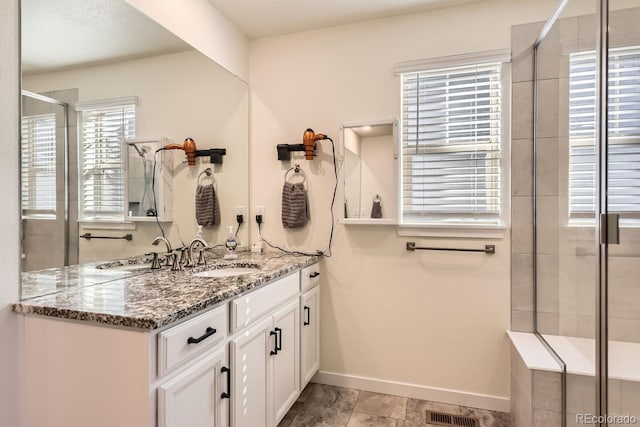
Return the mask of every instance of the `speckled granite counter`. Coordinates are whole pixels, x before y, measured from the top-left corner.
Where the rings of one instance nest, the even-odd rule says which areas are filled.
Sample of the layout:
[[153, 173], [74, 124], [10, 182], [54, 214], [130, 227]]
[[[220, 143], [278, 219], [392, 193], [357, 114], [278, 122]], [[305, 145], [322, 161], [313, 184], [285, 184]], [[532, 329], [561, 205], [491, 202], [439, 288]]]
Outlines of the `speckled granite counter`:
[[[13, 310], [19, 313], [95, 322], [108, 325], [150, 330], [168, 325], [191, 314], [236, 296], [286, 274], [317, 262], [316, 257], [273, 254], [257, 254], [245, 253], [237, 260], [208, 259], [209, 265], [175, 272], [164, 269], [146, 273], [95, 269], [95, 265], [69, 267], [62, 269], [45, 270], [25, 281], [23, 288], [29, 288], [32, 295], [42, 295], [13, 304]], [[195, 277], [193, 273], [214, 268], [223, 268], [227, 266], [248, 266], [260, 268], [258, 272], [240, 276], [220, 278], [209, 278]]]

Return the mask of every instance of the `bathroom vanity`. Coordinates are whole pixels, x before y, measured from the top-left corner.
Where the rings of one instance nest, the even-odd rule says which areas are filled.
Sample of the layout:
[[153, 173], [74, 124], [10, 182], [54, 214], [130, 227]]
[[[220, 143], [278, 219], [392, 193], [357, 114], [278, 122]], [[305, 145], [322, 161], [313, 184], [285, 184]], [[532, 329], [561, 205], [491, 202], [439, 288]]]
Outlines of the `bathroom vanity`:
[[[276, 426], [292, 405], [319, 367], [319, 265], [315, 257], [243, 254], [233, 262], [218, 261], [188, 270], [173, 272], [164, 269], [134, 274], [104, 283], [74, 287], [14, 304], [14, 311], [25, 314], [25, 426], [88, 426], [121, 427]], [[250, 273], [233, 275], [232, 268], [252, 268]], [[222, 274], [209, 277], [201, 273], [218, 269]]]

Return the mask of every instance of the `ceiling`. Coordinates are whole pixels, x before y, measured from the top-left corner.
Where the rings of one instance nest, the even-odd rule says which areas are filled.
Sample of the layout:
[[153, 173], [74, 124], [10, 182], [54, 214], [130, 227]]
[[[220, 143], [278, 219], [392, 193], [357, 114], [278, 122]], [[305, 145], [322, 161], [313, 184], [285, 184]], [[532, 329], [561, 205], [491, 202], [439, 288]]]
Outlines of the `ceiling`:
[[[22, 67], [25, 75], [42, 73], [109, 62], [113, 62], [182, 51], [192, 49], [189, 45], [129, 5], [123, 0], [22, 0]], [[291, 33], [416, 12], [434, 8], [467, 3], [478, 0], [272, 0], [265, 1], [244, 0], [209, 0], [213, 5], [251, 39]]]
[[251, 39], [266, 37], [322, 28], [380, 18], [411, 13], [439, 7], [449, 6], [472, 2], [478, 0], [320, 0], [272, 0], [268, 1], [244, 0], [209, 0], [215, 7]]
[[121, 0], [22, 0], [22, 66], [25, 74], [33, 74], [93, 64], [118, 61], [182, 51], [192, 49], [189, 45]]

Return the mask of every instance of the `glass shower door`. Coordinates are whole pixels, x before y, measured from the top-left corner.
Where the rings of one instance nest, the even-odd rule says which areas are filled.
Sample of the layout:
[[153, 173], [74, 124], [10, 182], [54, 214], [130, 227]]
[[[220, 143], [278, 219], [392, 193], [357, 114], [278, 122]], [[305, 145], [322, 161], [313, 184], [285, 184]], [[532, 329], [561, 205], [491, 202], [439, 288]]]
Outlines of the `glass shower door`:
[[609, 236], [606, 251], [606, 257], [601, 260], [606, 269], [607, 303], [608, 387], [607, 399], [608, 403], [609, 425], [640, 425], [640, 24], [640, 3], [621, 0], [609, 0], [608, 72], [607, 167], [606, 207], [609, 214], [609, 222], [615, 222], [618, 214], [618, 243], [613, 243], [616, 236]]
[[21, 161], [22, 267], [24, 272], [69, 265], [68, 242], [68, 210], [66, 145], [67, 139], [67, 112], [64, 104], [48, 97], [23, 91], [22, 100], [21, 133]]

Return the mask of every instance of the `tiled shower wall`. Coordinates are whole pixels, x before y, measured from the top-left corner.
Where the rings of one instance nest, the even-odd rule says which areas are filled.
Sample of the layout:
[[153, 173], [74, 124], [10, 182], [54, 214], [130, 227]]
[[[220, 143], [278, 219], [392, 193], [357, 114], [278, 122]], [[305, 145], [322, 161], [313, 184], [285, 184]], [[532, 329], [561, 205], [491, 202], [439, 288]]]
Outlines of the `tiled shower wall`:
[[[538, 328], [542, 333], [595, 338], [596, 257], [593, 227], [570, 225], [568, 219], [569, 142], [568, 129], [569, 54], [573, 52], [595, 50], [595, 19], [593, 15], [559, 19], [538, 50], [538, 173], [537, 177], [538, 227]], [[533, 193], [532, 169], [533, 159], [533, 44], [544, 23], [535, 23], [512, 27], [511, 39], [512, 51], [512, 331], [533, 332], [533, 219], [532, 215]], [[612, 340], [640, 342], [640, 289], [635, 278], [640, 277], [640, 229], [624, 227], [621, 231], [621, 244], [610, 247], [609, 267], [610, 313], [609, 336]], [[640, 28], [633, 23], [640, 21], [640, 8], [610, 13], [611, 46], [640, 45]]]

